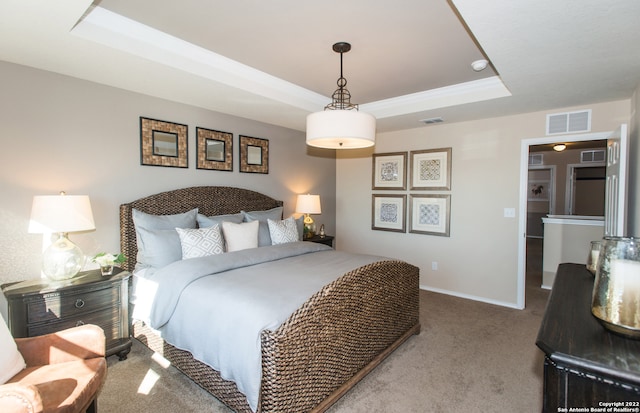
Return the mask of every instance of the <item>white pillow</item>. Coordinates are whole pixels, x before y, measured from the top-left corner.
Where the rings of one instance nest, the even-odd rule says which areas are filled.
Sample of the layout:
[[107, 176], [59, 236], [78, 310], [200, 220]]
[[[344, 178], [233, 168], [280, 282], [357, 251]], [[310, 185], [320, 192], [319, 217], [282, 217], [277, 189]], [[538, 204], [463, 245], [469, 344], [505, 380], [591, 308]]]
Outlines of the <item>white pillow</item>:
[[26, 367], [24, 359], [20, 352], [18, 351], [17, 346], [2, 316], [0, 316], [1, 321], [0, 324], [0, 385], [5, 383], [19, 372]]
[[245, 222], [259, 221], [260, 223], [259, 227], [258, 240], [259, 247], [272, 245], [269, 228], [267, 223], [267, 219], [278, 220], [282, 219], [283, 207], [276, 207], [272, 209], [264, 211], [249, 211], [251, 212], [241, 211]]
[[182, 254], [182, 259], [187, 259], [220, 254], [224, 253], [224, 241], [219, 225], [216, 224], [211, 227], [196, 229], [189, 229], [175, 228], [180, 238]]
[[229, 222], [222, 222], [222, 228], [227, 247], [227, 251], [229, 252], [258, 247], [258, 239], [259, 221], [253, 221], [251, 222], [238, 224]]
[[270, 219], [267, 220], [271, 239], [273, 245], [288, 243], [299, 241], [299, 237], [297, 225], [295, 220], [292, 216], [284, 220], [275, 221]]

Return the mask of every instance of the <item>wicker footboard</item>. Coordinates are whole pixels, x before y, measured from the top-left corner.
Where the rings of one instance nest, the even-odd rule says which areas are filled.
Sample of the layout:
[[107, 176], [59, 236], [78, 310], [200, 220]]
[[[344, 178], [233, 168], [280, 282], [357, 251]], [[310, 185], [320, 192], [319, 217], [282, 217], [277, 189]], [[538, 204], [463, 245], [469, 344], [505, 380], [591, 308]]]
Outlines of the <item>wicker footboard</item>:
[[[403, 262], [390, 260], [363, 266], [344, 275], [315, 294], [275, 331], [264, 331], [261, 336], [262, 348], [262, 379], [259, 412], [317, 412], [324, 411], [411, 335], [419, 333], [419, 268]], [[188, 353], [165, 343], [142, 324], [138, 323], [134, 327], [134, 335], [153, 350], [162, 354], [194, 381], [237, 412], [251, 412], [246, 400], [232, 382], [223, 380], [217, 371], [196, 360]]]

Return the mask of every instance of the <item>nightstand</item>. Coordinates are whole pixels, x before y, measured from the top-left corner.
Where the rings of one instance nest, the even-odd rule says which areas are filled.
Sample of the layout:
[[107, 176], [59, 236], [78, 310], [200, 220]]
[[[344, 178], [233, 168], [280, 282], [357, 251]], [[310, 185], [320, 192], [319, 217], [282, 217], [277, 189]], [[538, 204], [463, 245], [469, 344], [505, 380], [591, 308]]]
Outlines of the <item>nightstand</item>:
[[2, 291], [8, 303], [8, 318], [7, 323], [14, 338], [37, 336], [84, 324], [95, 324], [104, 329], [106, 340], [106, 356], [117, 354], [120, 360], [126, 359], [132, 345], [130, 335], [128, 302], [130, 273], [114, 267], [114, 274], [107, 276], [102, 276], [99, 270], [81, 272], [72, 279], [54, 282], [42, 279], [32, 280], [2, 285]]
[[312, 237], [304, 239], [304, 241], [308, 241], [313, 242], [324, 244], [328, 246], [333, 247], [333, 242], [334, 238], [333, 236], [325, 235], [326, 236], [322, 237], [319, 235], [315, 235]]

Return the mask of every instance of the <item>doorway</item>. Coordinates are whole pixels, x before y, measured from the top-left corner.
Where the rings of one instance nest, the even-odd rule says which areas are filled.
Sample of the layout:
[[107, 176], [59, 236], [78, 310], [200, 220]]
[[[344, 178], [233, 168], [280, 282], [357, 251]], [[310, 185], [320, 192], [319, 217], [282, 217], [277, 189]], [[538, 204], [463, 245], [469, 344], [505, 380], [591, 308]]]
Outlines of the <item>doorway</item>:
[[606, 165], [602, 163], [592, 165], [576, 164], [569, 165], [569, 177], [567, 211], [567, 215], [590, 216], [604, 216], [605, 212], [605, 205]]
[[[530, 302], [532, 295], [537, 293], [543, 283], [543, 240], [544, 230], [542, 218], [550, 214], [555, 214], [555, 199], [556, 165], [529, 165], [527, 185], [527, 206], [526, 229], [526, 266], [525, 270], [526, 284], [526, 301]], [[544, 153], [540, 152], [537, 159], [544, 160]]]
[[[529, 281], [526, 276], [527, 268], [542, 268], [541, 262], [542, 258], [540, 238], [533, 238], [527, 237], [529, 209], [529, 156], [531, 151], [545, 151], [545, 146], [550, 150], [555, 143], [564, 142], [570, 148], [572, 143], [574, 148], [587, 147], [594, 147], [594, 141], [605, 141], [610, 136], [612, 132], [604, 132], [566, 136], [560, 136], [526, 139], [522, 140], [521, 147], [521, 160], [519, 222], [520, 234], [518, 260], [518, 308], [525, 308], [525, 297], [526, 287]], [[549, 209], [552, 213], [556, 210], [565, 211], [564, 204], [566, 196], [565, 186], [567, 169], [564, 167], [557, 169], [553, 182], [556, 198], [560, 198], [561, 205], [554, 205], [553, 209]], [[557, 186], [562, 182], [562, 190]], [[531, 239], [539, 242], [527, 242]], [[539, 165], [543, 167], [547, 165]]]

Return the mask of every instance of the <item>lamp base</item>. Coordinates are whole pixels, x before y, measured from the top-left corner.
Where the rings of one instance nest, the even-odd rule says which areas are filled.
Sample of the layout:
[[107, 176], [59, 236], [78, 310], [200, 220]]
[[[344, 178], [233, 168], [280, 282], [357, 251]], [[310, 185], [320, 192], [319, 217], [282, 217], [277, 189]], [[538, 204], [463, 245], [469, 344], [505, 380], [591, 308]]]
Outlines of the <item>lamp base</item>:
[[78, 274], [84, 263], [84, 255], [78, 246], [70, 241], [65, 233], [60, 233], [59, 238], [46, 249], [43, 255], [43, 273], [50, 279], [56, 281], [69, 279]]
[[304, 225], [303, 237], [304, 239], [311, 238], [315, 235], [315, 231], [316, 227], [314, 221], [310, 216], [309, 214], [305, 214], [305, 217], [303, 221]]

